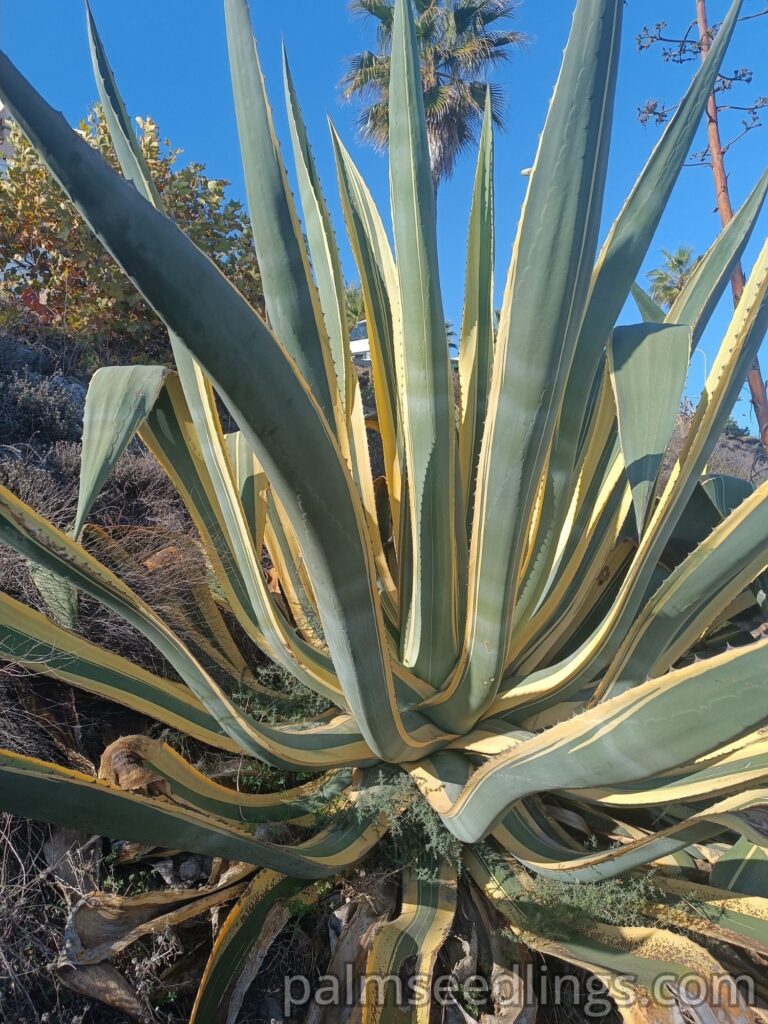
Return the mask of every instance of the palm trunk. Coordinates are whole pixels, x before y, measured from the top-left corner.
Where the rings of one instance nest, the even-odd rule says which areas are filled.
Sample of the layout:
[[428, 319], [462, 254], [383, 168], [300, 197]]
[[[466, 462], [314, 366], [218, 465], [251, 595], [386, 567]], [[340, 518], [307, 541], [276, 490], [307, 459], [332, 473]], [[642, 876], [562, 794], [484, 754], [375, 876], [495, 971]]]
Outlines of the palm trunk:
[[[723, 227], [727, 226], [734, 217], [730, 196], [720, 129], [716, 95], [713, 91], [709, 99], [707, 109], [707, 134], [719, 216]], [[747, 376], [752, 403], [756, 416], [763, 448], [768, 454], [768, 398], [758, 359], [757, 356]], [[696, 0], [697, 22], [701, 47], [701, 59], [705, 59], [710, 49], [711, 41], [705, 0]], [[738, 304], [745, 286], [745, 275], [740, 262], [734, 270], [731, 281], [734, 305]]]

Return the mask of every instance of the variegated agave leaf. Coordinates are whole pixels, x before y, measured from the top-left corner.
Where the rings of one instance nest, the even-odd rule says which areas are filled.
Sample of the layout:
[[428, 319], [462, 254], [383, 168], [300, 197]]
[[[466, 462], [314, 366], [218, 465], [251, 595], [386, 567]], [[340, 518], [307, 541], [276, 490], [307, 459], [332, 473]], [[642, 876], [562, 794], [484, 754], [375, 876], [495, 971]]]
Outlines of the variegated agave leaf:
[[[492, 111], [487, 104], [471, 201], [456, 406], [447, 340], [413, 0], [395, 0], [392, 12], [390, 160], [393, 238], [371, 192], [333, 127], [330, 139], [342, 209], [366, 307], [376, 411], [366, 420], [344, 314], [344, 279], [328, 201], [286, 58], [283, 79], [299, 196], [291, 194], [245, 0], [222, 0], [253, 235], [265, 292], [267, 323], [163, 212], [89, 9], [88, 29], [97, 84], [122, 176], [111, 170], [1, 55], [0, 97], [82, 216], [168, 328], [176, 367], [105, 368], [94, 376], [86, 403], [79, 505], [71, 533], [58, 530], [7, 490], [0, 489], [0, 539], [32, 562], [48, 593], [66, 594], [68, 611], [55, 622], [0, 594], [0, 657], [131, 709], [210, 747], [314, 779], [275, 793], [246, 794], [207, 776], [169, 745], [141, 736], [125, 737], [106, 750], [99, 779], [10, 751], [0, 752], [0, 808], [158, 847], [181, 848], [244, 865], [187, 901], [177, 894], [118, 907], [125, 924], [62, 967], [70, 982], [135, 1005], [107, 958], [154, 927], [234, 903], [216, 939], [194, 1007], [192, 1021], [234, 1021], [250, 981], [294, 909], [317, 904], [316, 880], [343, 873], [387, 841], [403, 860], [402, 896], [390, 919], [363, 915], [349, 924], [331, 966], [337, 976], [357, 953], [355, 971], [431, 978], [460, 906], [473, 920], [495, 977], [511, 952], [522, 945], [594, 973], [618, 999], [623, 976], [635, 978], [625, 1021], [678, 1020], [694, 1012], [682, 985], [685, 976], [749, 967], [757, 985], [768, 946], [765, 862], [768, 843], [768, 642], [765, 638], [768, 488], [708, 475], [707, 464], [768, 325], [768, 244], [763, 246], [713, 365], [682, 450], [668, 451], [691, 356], [760, 219], [768, 184], [765, 171], [732, 223], [718, 236], [667, 314], [634, 283], [692, 143], [742, 8], [734, 0], [710, 50], [601, 246], [600, 242], [624, 6], [621, 0], [575, 0], [574, 21], [530, 180], [496, 324], [494, 280], [495, 185]], [[99, 489], [136, 435], [163, 467], [190, 515], [203, 577], [161, 615], [135, 577], [159, 559], [135, 559], [128, 542], [89, 523]], [[77, 635], [76, 594], [99, 601], [145, 636], [169, 671], [153, 673]], [[390, 994], [359, 1009], [362, 1021], [428, 1021], [428, 1007], [404, 1007]], [[584, 882], [635, 895], [631, 920], [615, 921]], [[288, 682], [276, 689], [256, 681], [255, 647]], [[655, 977], [664, 970], [677, 988], [675, 1007], [653, 1005]], [[384, 474], [374, 480], [367, 430], [379, 435]], [[750, 1011], [741, 996], [717, 1018], [742, 1022]], [[239, 696], [242, 686], [270, 707], [251, 714]], [[637, 301], [640, 323], [618, 323], [630, 295]], [[263, 833], [266, 822], [305, 830], [283, 838]], [[521, 992], [519, 1021], [536, 1011], [532, 993]], [[712, 1020], [710, 985], [698, 1019]], [[239, 427], [224, 434], [222, 403]], [[311, 694], [315, 710], [291, 714]], [[515, 941], [497, 941], [502, 919]]]

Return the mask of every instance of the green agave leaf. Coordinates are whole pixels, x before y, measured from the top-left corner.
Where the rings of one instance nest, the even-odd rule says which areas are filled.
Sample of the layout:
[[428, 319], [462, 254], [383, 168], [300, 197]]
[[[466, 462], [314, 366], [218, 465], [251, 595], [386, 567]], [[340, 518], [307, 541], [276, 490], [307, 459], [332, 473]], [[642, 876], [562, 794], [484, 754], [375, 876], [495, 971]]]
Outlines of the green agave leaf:
[[352, 785], [352, 771], [348, 769], [325, 774], [302, 786], [289, 788], [273, 794], [249, 794], [218, 784], [204, 775], [167, 745], [146, 736], [129, 736], [120, 739], [107, 748], [101, 760], [100, 776], [117, 782], [126, 759], [133, 765], [137, 763], [153, 776], [164, 779], [169, 785], [169, 797], [174, 802], [239, 823], [280, 822], [313, 823], [320, 809], [326, 807]]
[[[510, 664], [505, 677], [506, 681], [522, 677], [552, 661], [552, 653], [560, 649], [558, 642], [564, 639], [573, 640], [571, 625], [575, 617], [580, 615], [587, 601], [601, 600], [597, 590], [612, 590], [616, 579], [621, 580], [624, 568], [634, 549], [622, 543], [622, 524], [632, 521], [631, 499], [628, 495], [624, 472], [609, 490], [605, 503], [595, 518], [585, 514], [586, 523], [578, 523], [573, 532], [573, 545], [566, 549], [558, 567], [558, 579], [534, 618], [530, 619], [527, 635], [521, 630], [515, 635], [519, 645], [510, 651]], [[589, 495], [585, 504], [589, 506]]]
[[125, 176], [149, 202], [162, 210], [162, 203], [156, 186], [151, 176], [117, 85], [91, 11], [89, 0], [86, 0], [86, 9], [89, 44], [94, 73], [102, 107], [111, 139], [119, 162]]
[[459, 643], [458, 603], [459, 555], [455, 494], [457, 488], [454, 397], [440, 284], [436, 232], [435, 198], [430, 166], [419, 52], [411, 0], [396, 0], [389, 99], [390, 167], [393, 216], [403, 333], [398, 369], [409, 491], [411, 537], [413, 542], [409, 611], [402, 647], [402, 663], [436, 687], [441, 685], [456, 661]]
[[734, 897], [733, 893], [715, 888], [711, 885], [699, 885], [679, 879], [657, 878], [657, 890], [660, 895], [659, 917], [691, 933], [697, 933], [765, 956], [768, 952], [768, 902], [763, 898], [744, 898]]
[[169, 377], [164, 388], [139, 431], [141, 439], [163, 468], [182, 499], [203, 541], [215, 573], [217, 582], [229, 605], [248, 634], [256, 640], [260, 635], [261, 624], [251, 602], [245, 582], [230, 545], [222, 510], [218, 502], [215, 488], [200, 450], [190, 411], [179, 379]]
[[[197, 447], [195, 435], [190, 430], [191, 415], [177, 381], [171, 376], [141, 431], [142, 439], [157, 458], [176, 487], [204, 541], [219, 583], [229, 605], [246, 631], [264, 652], [307, 687], [344, 710], [350, 710], [346, 698], [339, 688], [339, 681], [330, 658], [292, 631], [264, 586], [253, 592], [259, 600], [255, 608], [237, 563], [226, 540], [226, 525], [222, 523], [220, 506], [215, 499], [215, 489]], [[412, 705], [424, 696], [422, 691], [413, 689], [414, 679], [395, 665], [395, 687], [404, 704]], [[238, 454], [233, 455], [233, 467], [242, 464], [246, 448], [250, 460], [254, 458], [251, 448], [239, 432], [237, 436]]]
[[764, 485], [744, 499], [729, 516], [722, 521], [668, 577], [639, 614], [601, 683], [595, 699], [608, 695], [614, 696], [652, 676], [662, 674], [694, 643], [704, 630], [768, 565], [768, 485]]
[[725, 288], [749, 241], [768, 194], [768, 170], [761, 177], [751, 193], [730, 223], [724, 228], [708, 251], [702, 258], [665, 318], [667, 323], [691, 324], [693, 331], [693, 344], [697, 345]]
[[639, 178], [609, 234], [596, 265], [588, 308], [584, 321], [563, 407], [567, 417], [560, 425], [561, 436], [567, 440], [574, 426], [578, 435], [586, 405], [587, 396], [601, 353], [639, 271], [692, 144], [720, 66], [735, 29], [743, 0], [734, 0], [705, 61], [693, 80]]
[[132, 366], [128, 367], [105, 367], [96, 371], [91, 380], [86, 399], [84, 414], [79, 496], [73, 535], [78, 540], [94, 502], [119, 459], [154, 406], [169, 371], [162, 366]]
[[342, 409], [343, 428], [340, 432], [340, 439], [349, 451], [349, 463], [365, 509], [379, 577], [383, 581], [382, 600], [391, 620], [396, 621], [396, 590], [382, 546], [363, 406], [358, 378], [352, 363], [346, 319], [345, 288], [341, 261], [331, 220], [286, 59], [284, 53], [284, 72], [287, 107], [308, 241], [322, 309], [328, 331]]
[[256, 839], [246, 829], [209, 814], [172, 805], [163, 800], [125, 792], [110, 784], [62, 767], [6, 751], [0, 751], [0, 806], [5, 811], [96, 834], [229, 859], [289, 872], [295, 878], [311, 879], [331, 876], [363, 858], [379, 840], [383, 830], [370, 816], [352, 814], [303, 843], [291, 847]]
[[[402, 515], [404, 462], [405, 458], [395, 360], [397, 332], [402, 331], [396, 266], [384, 225], [371, 195], [361, 175], [331, 124], [331, 131], [340, 197], [348, 234], [360, 277], [366, 313], [373, 379], [376, 399], [376, 415], [382, 443], [389, 509], [392, 520], [392, 537], [395, 550], [399, 548]], [[403, 591], [400, 587], [400, 607], [402, 622], [407, 617]]]
[[239, 431], [227, 435], [226, 440], [235, 481], [239, 491], [242, 505], [251, 533], [255, 549], [260, 552], [262, 548], [267, 513], [269, 484], [266, 475], [258, 464], [241, 432]]
[[[261, 544], [250, 546], [243, 522], [245, 510], [238, 502], [224, 448], [224, 440], [214, 397], [209, 381], [174, 332], [168, 331], [185, 398], [184, 413], [192, 417], [198, 432], [194, 441], [195, 449], [199, 445], [207, 471], [202, 489], [190, 483], [182, 492], [195, 500], [187, 503], [194, 518], [199, 519], [202, 511], [205, 523], [198, 522], [209, 542], [209, 548], [216, 548], [221, 561], [220, 572], [226, 574], [225, 591], [234, 588], [236, 600], [232, 602], [236, 614], [251, 636], [258, 625], [270, 635], [268, 653], [290, 672], [302, 676], [303, 671], [290, 656], [286, 656], [277, 630], [269, 628], [274, 625], [270, 598], [262, 579], [259, 564]], [[96, 35], [93, 20], [89, 18], [96, 75], [103, 102], [113, 105], [113, 115], [108, 121], [109, 130], [123, 173], [128, 179], [143, 182], [142, 192], [158, 210], [162, 207], [141, 152], [137, 147], [102, 46]], [[159, 394], [149, 395], [146, 403], [141, 400], [142, 380], [127, 380], [125, 400], [144, 406], [145, 418], [153, 409]], [[125, 420], [125, 444], [132, 435], [130, 427], [137, 427], [134, 414]], [[209, 496], [211, 502], [207, 510], [199, 508], [203, 495]], [[166, 463], [165, 467], [173, 478], [180, 475]], [[166, 437], [167, 431], [160, 429], [159, 436]], [[198, 465], [198, 478], [203, 475]], [[184, 436], [184, 428], [176, 434]]]
[[27, 670], [53, 677], [85, 691], [118, 703], [217, 748], [243, 753], [243, 748], [226, 734], [200, 701], [184, 686], [159, 677], [51, 622], [42, 615], [5, 594], [0, 593], [0, 657], [7, 661], [23, 665]]
[[[631, 543], [620, 541], [600, 567], [598, 561], [590, 568], [598, 574], [592, 577], [591, 587], [586, 579], [578, 591], [581, 602], [566, 621], [556, 622], [553, 628], [546, 633], [542, 644], [532, 651], [536, 667], [566, 657], [591, 637], [595, 629], [609, 613], [630, 568], [634, 549]], [[649, 592], [660, 583], [669, 572], [662, 566], [649, 584]], [[590, 691], [586, 687], [582, 698]]]
[[[467, 754], [460, 750], [449, 749], [440, 751], [415, 765], [409, 766], [409, 773], [428, 803], [439, 813], [448, 810], [460, 796], [472, 773], [473, 767]], [[484, 729], [488, 729], [492, 737], [496, 738], [504, 727], [493, 723], [484, 723]], [[513, 743], [505, 738], [503, 749], [508, 749]], [[521, 734], [522, 738], [527, 738], [527, 733]]]
[[29, 562], [29, 572], [36, 587], [54, 621], [65, 629], [72, 630], [77, 629], [79, 621], [79, 608], [77, 590], [68, 584], [59, 577], [36, 564]]
[[372, 195], [352, 157], [343, 143], [333, 123], [329, 118], [329, 130], [333, 148], [342, 207], [353, 252], [360, 276], [360, 285], [364, 295], [366, 314], [372, 322], [366, 324], [380, 342], [376, 349], [372, 348], [372, 357], [378, 349], [385, 375], [381, 383], [386, 383], [392, 413], [397, 414], [397, 384], [395, 362], [394, 319], [399, 307], [399, 295], [397, 291], [397, 272], [394, 257], [383, 221]]
[[[253, 567], [248, 586], [240, 569], [248, 570], [247, 559], [238, 560], [230, 540], [229, 524], [237, 524], [236, 516], [226, 517], [217, 495], [227, 498], [228, 481], [220, 476], [218, 491], [200, 453], [199, 435], [191, 431], [192, 416], [177, 378], [161, 368], [162, 372], [162, 389], [154, 398], [146, 391], [144, 375], [117, 372], [114, 384], [122, 389], [124, 407], [137, 406], [125, 420], [118, 417], [111, 430], [99, 431], [99, 417], [108, 419], [110, 415], [109, 390], [111, 371], [106, 373], [91, 412], [96, 412], [90, 441], [86, 437], [84, 450], [98, 449], [104, 439], [109, 453], [107, 464], [92, 465], [86, 488], [96, 493], [100, 485], [91, 478], [111, 467], [136, 430], [163, 467], [176, 487], [202, 537], [218, 579], [234, 613], [245, 630], [268, 655], [303, 684], [344, 708], [346, 703], [340, 692], [330, 663], [319, 665], [302, 657], [309, 650], [298, 638], [292, 643], [291, 628], [282, 622], [258, 566]], [[187, 393], [200, 393], [193, 386]], [[138, 420], [140, 414], [145, 416], [143, 422]]]
[[758, 734], [708, 755], [690, 764], [677, 767], [658, 775], [628, 783], [579, 791], [578, 795], [592, 802], [611, 807], [630, 808], [695, 803], [733, 792], [762, 785], [768, 776], [768, 742]]
[[361, 288], [363, 292], [376, 392], [376, 411], [379, 424], [384, 416], [391, 422], [390, 433], [394, 439], [398, 434], [399, 406], [395, 356], [396, 344], [395, 340], [396, 320], [400, 320], [396, 265], [384, 224], [368, 187], [349, 153], [343, 144], [332, 122], [329, 123], [341, 201], [347, 230], [360, 277]]
[[717, 861], [712, 870], [710, 877], [711, 885], [739, 893], [762, 897], [768, 892], [768, 852], [742, 836], [732, 848]]
[[505, 861], [485, 843], [468, 851], [466, 859], [469, 874], [507, 921], [511, 930], [532, 948], [589, 970], [603, 980], [610, 994], [619, 999], [626, 1020], [630, 1012], [637, 1023], [672, 1024], [680, 1020], [680, 1007], [658, 1004], [658, 978], [668, 978], [682, 1006], [688, 1007], [685, 986], [692, 976], [703, 979], [705, 986], [695, 997], [695, 1005], [689, 1008], [702, 1020], [718, 1019], [723, 1024], [739, 1024], [747, 1019], [748, 1009], [740, 997], [734, 1006], [724, 1006], [715, 979], [726, 977], [724, 969], [706, 950], [686, 938], [661, 929], [619, 927], [600, 924], [582, 913], [574, 928], [573, 914], [568, 924], [563, 920], [564, 938], [553, 939], [539, 926], [540, 914], [532, 881], [523, 868]]
[[723, 517], [703, 487], [703, 478], [697, 484], [680, 515], [664, 552], [664, 562], [673, 565], [680, 562], [708, 537], [712, 530], [719, 524]]
[[217, 936], [198, 991], [189, 1024], [235, 1024], [246, 992], [274, 942], [295, 911], [297, 905], [308, 906], [320, 899], [317, 890], [296, 879], [287, 877], [274, 871], [264, 871], [253, 879], [228, 916]]
[[459, 378], [461, 397], [459, 436], [459, 454], [467, 529], [471, 528], [472, 498], [481, 445], [487, 414], [495, 338], [494, 279], [495, 248], [494, 243], [494, 160], [491, 94], [489, 89], [487, 94], [471, 210], [468, 241], [464, 306], [459, 351]]
[[621, 875], [697, 844], [708, 842], [732, 828], [741, 826], [740, 814], [756, 806], [765, 797], [763, 792], [757, 797], [748, 793], [721, 802], [689, 816], [682, 822], [623, 845], [592, 853], [571, 849], [547, 831], [545, 823], [531, 814], [521, 803], [506, 816], [492, 834], [504, 849], [536, 874], [570, 883], [596, 882]]
[[[320, 614], [336, 672], [355, 716], [379, 755], [393, 761], [418, 757], [424, 747], [406, 733], [397, 708], [366, 525], [353, 483], [321, 411], [295, 370], [295, 365], [259, 317], [213, 265], [169, 220], [158, 213], [127, 183], [113, 173], [98, 155], [38, 96], [5, 56], [0, 57], [0, 90], [12, 114], [95, 231], [154, 308], [215, 381], [292, 520], [320, 602]], [[256, 361], [263, 372], [252, 373]]]
[[653, 300], [651, 296], [635, 283], [631, 287], [631, 293], [635, 301], [643, 321], [649, 323], [660, 324], [664, 323], [667, 315], [665, 311]]
[[[224, 562], [229, 568], [229, 576], [236, 575], [248, 601], [260, 609], [263, 628], [268, 629], [271, 608], [265, 611], [264, 604], [270, 602], [260, 572], [260, 548], [250, 544], [244, 511], [236, 493], [225, 450], [224, 440], [215, 399], [209, 380], [175, 333], [169, 330], [169, 338], [189, 411], [197, 429], [195, 445], [199, 444], [208, 473], [208, 480], [216, 497], [216, 526], [221, 535], [221, 546], [228, 551]], [[94, 34], [96, 29], [89, 16], [95, 72], [103, 102], [111, 105], [112, 116], [108, 118], [108, 127], [124, 175], [130, 180], [139, 181], [141, 191], [158, 210], [163, 209], [141, 153], [137, 146], [112, 74], [108, 67], [101, 43]], [[275, 657], [290, 672], [292, 667], [291, 658], [283, 658], [283, 646], [271, 636]], [[236, 610], [247, 631], [251, 625], [249, 613], [254, 613], [253, 606], [246, 611], [242, 601], [237, 601]], [[139, 390], [142, 382], [130, 380], [126, 402], [136, 398], [131, 389]], [[125, 437], [129, 439], [134, 416], [125, 420]], [[148, 402], [147, 413], [154, 403]], [[239, 568], [233, 572], [233, 561]]]
[[[424, 992], [431, 991], [433, 973], [439, 952], [451, 929], [456, 911], [457, 893], [456, 866], [425, 851], [404, 871], [401, 911], [398, 917], [382, 926], [375, 936], [368, 955], [365, 972], [374, 987], [377, 979], [398, 976], [406, 963], [413, 963], [412, 976], [419, 978]], [[401, 1024], [404, 1019], [403, 1009], [396, 1004], [396, 987], [388, 983], [381, 996], [366, 992], [362, 1024]], [[430, 1001], [418, 1000], [410, 1018], [414, 1024], [429, 1024]]]
[[[206, 538], [208, 550], [213, 550], [224, 590], [245, 629], [268, 656], [302, 683], [341, 707], [347, 706], [328, 656], [316, 652], [295, 633], [293, 625], [284, 616], [269, 590], [261, 565], [261, 540], [255, 537], [242, 500], [229, 448], [220, 427], [209, 385], [184, 353], [185, 370], [180, 387], [173, 377], [169, 378], [164, 391], [141, 433], [170, 477], [175, 480], [193, 517]], [[190, 419], [196, 429], [190, 432]], [[240, 447], [246, 442], [241, 436]]]
[[288, 117], [308, 246], [317, 283], [317, 289], [328, 334], [338, 389], [348, 417], [351, 411], [348, 402], [352, 389], [352, 369], [348, 349], [349, 342], [346, 322], [344, 278], [329, 212], [318, 174], [289, 67], [286, 51], [283, 46], [283, 71]]
[[679, 458], [663, 491], [641, 543], [626, 590], [627, 601], [622, 616], [629, 616], [630, 609], [636, 610], [639, 590], [645, 591], [649, 577], [662, 555], [668, 541], [703, 472], [719, 437], [745, 377], [768, 327], [768, 243], [758, 257], [741, 302], [735, 312], [710, 373]]
[[667, 545], [696, 488], [756, 353], [768, 327], [768, 242], [760, 253], [707, 380], [681, 452], [641, 539], [638, 550], [609, 614], [580, 648], [559, 662], [533, 673], [518, 686], [518, 713], [539, 713], [593, 685], [615, 655], [642, 605]]
[[549, 464], [555, 495], [550, 521], [539, 528], [541, 554], [524, 589], [526, 607], [532, 607], [536, 602], [552, 565], [558, 536], [566, 520], [577, 476], [574, 472], [581, 439], [587, 435], [588, 422], [594, 408], [594, 385], [600, 378], [604, 349], [638, 274], [701, 122], [709, 96], [741, 10], [742, 0], [734, 0], [705, 62], [697, 73], [624, 205], [605, 242], [593, 272], [590, 295], [561, 406], [558, 429]]
[[761, 726], [768, 718], [768, 688], [764, 670], [768, 640], [674, 671], [643, 684], [576, 717], [559, 724], [522, 743], [479, 768], [452, 809], [441, 816], [448, 829], [464, 842], [475, 842], [483, 836], [503, 812], [524, 796], [559, 789], [581, 789], [596, 785], [608, 786], [650, 776], [687, 762]]
[[226, 27], [233, 89], [248, 201], [258, 262], [270, 324], [307, 382], [329, 424], [335, 423], [330, 381], [333, 368], [319, 302], [273, 125], [246, 0], [225, 0]]
[[632, 489], [638, 533], [642, 534], [667, 445], [674, 431], [687, 374], [692, 341], [690, 328], [645, 323], [635, 326], [615, 328], [608, 349], [608, 363], [617, 409], [619, 435], [630, 485]]
[[141, 632], [169, 662], [224, 730], [243, 750], [278, 767], [293, 768], [298, 764], [320, 770], [348, 765], [374, 763], [377, 759], [364, 741], [355, 722], [348, 716], [340, 716], [335, 722], [302, 728], [298, 726], [275, 727], [259, 722], [240, 710], [194, 656], [188, 647], [134, 591], [69, 537], [37, 514], [4, 488], [0, 488], [0, 539], [12, 548], [91, 596], [123, 618]]
[[314, 601], [310, 596], [311, 591], [303, 562], [295, 558], [281, 518], [278, 512], [275, 501], [271, 500], [267, 516], [268, 527], [266, 539], [267, 547], [273, 562], [278, 568], [282, 590], [287, 594], [293, 616], [305, 637], [311, 634], [316, 644], [322, 645], [322, 634]]
[[[234, 463], [239, 461], [224, 436], [211, 383], [178, 337], [170, 333], [182, 389], [170, 377], [158, 403], [171, 407], [171, 419], [163, 415], [164, 409], [153, 410], [143, 432], [170, 477], [175, 480], [181, 479], [180, 492], [207, 540], [209, 550], [214, 549], [220, 578], [224, 574], [224, 589], [245, 629], [268, 656], [305, 685], [342, 707], [348, 707], [329, 659], [311, 648], [302, 638], [294, 634], [293, 625], [286, 620], [268, 588], [261, 564], [262, 539], [254, 535], [253, 524], [244, 507]], [[241, 430], [238, 448], [248, 448], [251, 462], [257, 461]], [[186, 476], [180, 472], [176, 461], [179, 440], [183, 449], [181, 463], [187, 470]], [[168, 443], [176, 451], [175, 457], [167, 458]], [[266, 478], [259, 464], [259, 476]]]
[[[568, 522], [558, 543], [551, 572], [536, 610], [526, 609], [523, 591], [516, 615], [508, 655], [508, 674], [527, 674], [531, 669], [521, 669], [521, 653], [532, 650], [536, 639], [553, 630], [563, 629], [578, 596], [587, 594], [606, 564], [614, 544], [627, 536], [631, 507], [631, 494], [626, 484], [626, 474], [616, 429], [607, 437], [603, 446], [590, 445], [579, 468], [580, 481], [577, 500], [569, 512]], [[615, 400], [606, 368], [602, 386], [596, 430], [615, 423]], [[537, 557], [547, 557], [536, 544], [532, 552], [531, 567], [535, 565]], [[533, 663], [537, 667], [546, 662], [541, 660]]]
[[493, 700], [503, 674], [511, 620], [532, 517], [549, 444], [556, 428], [563, 393], [587, 301], [601, 214], [610, 137], [623, 6], [607, 0], [580, 0], [531, 178], [505, 294], [496, 346], [487, 427], [483, 440], [473, 524], [467, 636], [468, 656], [459, 682], [446, 690], [428, 711], [435, 721], [462, 729]]
[[742, 478], [718, 474], [703, 479], [701, 483], [702, 489], [712, 502], [720, 516], [724, 519], [728, 516], [751, 495], [755, 492], [755, 486], [749, 481]]

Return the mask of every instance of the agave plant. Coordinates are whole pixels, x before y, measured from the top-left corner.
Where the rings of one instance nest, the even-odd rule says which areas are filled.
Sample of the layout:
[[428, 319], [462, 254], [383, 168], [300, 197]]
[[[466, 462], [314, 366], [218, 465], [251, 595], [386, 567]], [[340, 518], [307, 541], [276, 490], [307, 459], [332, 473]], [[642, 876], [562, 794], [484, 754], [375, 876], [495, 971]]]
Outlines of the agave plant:
[[[80, 498], [73, 529], [62, 533], [7, 490], [0, 491], [0, 540], [30, 560], [46, 593], [58, 596], [59, 624], [3, 595], [0, 640], [4, 658], [131, 708], [203, 743], [316, 779], [302, 788], [251, 797], [208, 779], [169, 746], [145, 737], [125, 737], [106, 751], [99, 779], [12, 752], [0, 752], [0, 806], [9, 811], [145, 844], [215, 856], [235, 866], [193, 900], [182, 893], [172, 914], [184, 916], [238, 898], [217, 938], [194, 1006], [193, 1021], [234, 1020], [244, 986], [293, 907], [317, 898], [316, 880], [341, 873], [370, 854], [388, 827], [376, 796], [391, 773], [411, 780], [461, 848], [461, 885], [474, 894], [493, 938], [500, 919], [520, 944], [590, 970], [616, 995], [632, 993], [622, 1010], [625, 1021], [680, 1021], [680, 1005], [707, 1021], [723, 974], [750, 974], [755, 985], [717, 1010], [721, 1021], [749, 1021], [765, 1001], [768, 916], [765, 808], [768, 796], [768, 639], [761, 638], [768, 537], [768, 487], [706, 474], [707, 462], [768, 324], [768, 244], [763, 249], [713, 365], [682, 451], [661, 475], [693, 351], [751, 235], [768, 189], [768, 172], [701, 261], [667, 314], [639, 291], [643, 323], [617, 325], [700, 121], [740, 11], [738, 0], [613, 226], [598, 250], [624, 4], [619, 0], [580, 0], [522, 211], [497, 328], [494, 313], [494, 179], [491, 111], [487, 109], [471, 205], [457, 415], [440, 288], [433, 195], [411, 1], [397, 2], [392, 49], [390, 162], [394, 251], [370, 192], [335, 131], [331, 131], [342, 209], [361, 280], [370, 337], [377, 413], [366, 421], [350, 356], [338, 248], [287, 64], [285, 88], [306, 243], [280, 156], [245, 0], [224, 0], [237, 118], [268, 323], [160, 209], [89, 11], [89, 32], [99, 91], [124, 177], [113, 172], [2, 56], [0, 93], [13, 116], [86, 221], [169, 328], [176, 367], [103, 368], [93, 378], [85, 410]], [[210, 584], [194, 594], [197, 619], [167, 621], [88, 549], [86, 529], [95, 496], [136, 432], [178, 489], [198, 532]], [[402, 866], [401, 912], [376, 930], [365, 973], [431, 975], [456, 911], [458, 865], [423, 854]], [[596, 899], [590, 913], [562, 914], [554, 932], [535, 911], [539, 879], [561, 884], [563, 906], [578, 886], [653, 871], [640, 926], [607, 924]], [[76, 635], [78, 590], [124, 618], [153, 644], [177, 678], [161, 678]], [[265, 694], [286, 711], [277, 723], [247, 713], [232, 695], [242, 686], [260, 687], [234, 636], [246, 636], [295, 681], [288, 693]], [[308, 689], [326, 700], [331, 710], [304, 721], [291, 721], [290, 700]], [[404, 1019], [389, 991], [361, 1009], [365, 1021]], [[104, 969], [104, 949], [74, 944], [69, 970]], [[293, 821], [307, 838], [280, 844], [257, 824]], [[120, 945], [141, 934], [149, 913], [134, 905]], [[374, 480], [367, 435], [379, 435], [385, 473]], [[240, 429], [225, 435], [219, 413], [222, 403]], [[684, 981], [697, 975], [697, 1010]], [[675, 998], [659, 1006], [661, 977]], [[404, 1015], [426, 1023], [427, 1003]]]

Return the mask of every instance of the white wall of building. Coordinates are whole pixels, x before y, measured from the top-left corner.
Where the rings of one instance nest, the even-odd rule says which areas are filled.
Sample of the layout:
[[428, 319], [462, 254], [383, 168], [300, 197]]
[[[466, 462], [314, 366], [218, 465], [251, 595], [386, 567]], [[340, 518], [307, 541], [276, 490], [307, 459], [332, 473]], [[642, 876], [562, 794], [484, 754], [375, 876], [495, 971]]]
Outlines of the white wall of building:
[[8, 138], [9, 128], [9, 120], [6, 109], [0, 101], [0, 159], [5, 160], [10, 156], [12, 152]]

